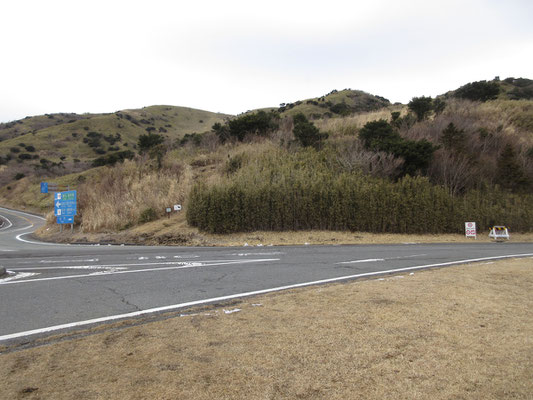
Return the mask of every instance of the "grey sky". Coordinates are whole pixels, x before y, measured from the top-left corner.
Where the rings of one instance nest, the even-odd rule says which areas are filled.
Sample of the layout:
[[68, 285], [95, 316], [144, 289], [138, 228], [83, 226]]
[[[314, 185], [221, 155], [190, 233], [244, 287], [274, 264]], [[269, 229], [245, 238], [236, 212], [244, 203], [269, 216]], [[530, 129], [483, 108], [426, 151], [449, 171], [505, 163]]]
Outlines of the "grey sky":
[[137, 1], [8, 0], [9, 4], [1, 4], [0, 118], [3, 122], [38, 114], [61, 112], [108, 112], [157, 104], [177, 105], [235, 114], [251, 109], [323, 95], [333, 89], [359, 89], [405, 103], [415, 96], [440, 94], [471, 81], [511, 76], [533, 78], [533, 1], [439, 0], [307, 1], [273, 0], [268, 2], [199, 0], [191, 2], [161, 0]]

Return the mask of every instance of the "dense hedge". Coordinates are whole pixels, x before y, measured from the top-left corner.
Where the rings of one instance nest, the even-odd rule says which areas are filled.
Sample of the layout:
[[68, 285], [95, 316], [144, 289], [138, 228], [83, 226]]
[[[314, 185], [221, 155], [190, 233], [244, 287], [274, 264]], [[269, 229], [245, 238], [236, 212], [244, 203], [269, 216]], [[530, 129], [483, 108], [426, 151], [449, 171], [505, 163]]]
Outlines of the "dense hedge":
[[471, 191], [459, 197], [455, 197], [442, 187], [433, 185], [425, 178], [408, 176], [396, 182], [372, 178], [358, 174], [340, 173], [324, 168], [308, 168], [300, 161], [287, 165], [260, 165], [213, 186], [198, 183], [191, 191], [187, 214], [188, 223], [210, 233], [224, 233], [259, 230], [277, 231], [318, 229], [400, 233], [446, 233], [463, 232], [465, 221], [476, 221], [480, 230], [486, 230], [493, 225], [507, 225], [511, 231], [531, 231], [533, 226], [533, 196], [511, 194], [494, 188], [481, 191]]

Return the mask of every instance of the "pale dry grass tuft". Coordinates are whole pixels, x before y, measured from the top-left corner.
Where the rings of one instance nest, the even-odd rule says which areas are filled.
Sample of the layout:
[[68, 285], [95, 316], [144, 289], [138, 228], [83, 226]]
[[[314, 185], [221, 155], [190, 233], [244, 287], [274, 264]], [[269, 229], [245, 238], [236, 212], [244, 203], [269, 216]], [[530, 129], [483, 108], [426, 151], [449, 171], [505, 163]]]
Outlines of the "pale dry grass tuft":
[[314, 124], [322, 131], [329, 132], [334, 136], [341, 135], [353, 135], [367, 123], [370, 122], [382, 119], [389, 121], [391, 118], [391, 111], [399, 111], [404, 116], [407, 112], [407, 107], [394, 106], [390, 109], [383, 109], [376, 111], [362, 113], [351, 116], [339, 118], [328, 118], [314, 121]]
[[90, 232], [110, 230], [120, 230], [137, 223], [145, 210], [152, 209], [159, 217], [165, 214], [165, 207], [171, 207], [184, 201], [190, 185], [191, 175], [185, 168], [155, 170], [134, 161], [125, 161], [124, 163], [105, 169], [97, 180], [83, 185], [79, 190], [79, 207], [83, 214], [81, 229], [86, 232]]

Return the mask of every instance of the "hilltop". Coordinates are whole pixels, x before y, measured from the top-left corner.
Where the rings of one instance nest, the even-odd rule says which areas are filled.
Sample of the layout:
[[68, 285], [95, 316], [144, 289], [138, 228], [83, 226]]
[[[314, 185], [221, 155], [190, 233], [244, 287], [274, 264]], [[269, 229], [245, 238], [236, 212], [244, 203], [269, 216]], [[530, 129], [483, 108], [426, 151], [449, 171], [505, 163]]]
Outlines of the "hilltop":
[[281, 116], [292, 116], [298, 113], [302, 113], [313, 119], [320, 119], [325, 117], [346, 116], [356, 113], [375, 111], [387, 107], [391, 105], [390, 101], [380, 96], [372, 95], [362, 91], [349, 89], [342, 90], [334, 90], [327, 94], [319, 97], [297, 101], [293, 103], [281, 103], [277, 110]]

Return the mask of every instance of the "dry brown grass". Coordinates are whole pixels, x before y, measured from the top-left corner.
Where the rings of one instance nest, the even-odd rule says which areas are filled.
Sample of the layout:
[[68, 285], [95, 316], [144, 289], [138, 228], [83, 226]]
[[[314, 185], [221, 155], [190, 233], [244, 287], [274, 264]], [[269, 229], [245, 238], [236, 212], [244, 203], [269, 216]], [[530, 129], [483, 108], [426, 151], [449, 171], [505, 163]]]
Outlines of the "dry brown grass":
[[91, 335], [87, 337], [1, 354], [0, 391], [5, 399], [148, 399], [506, 399], [530, 399], [533, 392], [533, 262], [530, 258], [425, 271], [411, 275], [309, 288], [257, 297], [229, 307], [242, 311], [226, 315], [221, 307], [204, 308], [200, 313]]
[[354, 134], [367, 123], [373, 121], [383, 119], [389, 121], [391, 118], [391, 111], [399, 111], [403, 117], [408, 111], [406, 106], [392, 106], [388, 108], [370, 112], [366, 112], [346, 117], [323, 119], [314, 121], [315, 125], [321, 130], [331, 133], [333, 136], [350, 134]]

